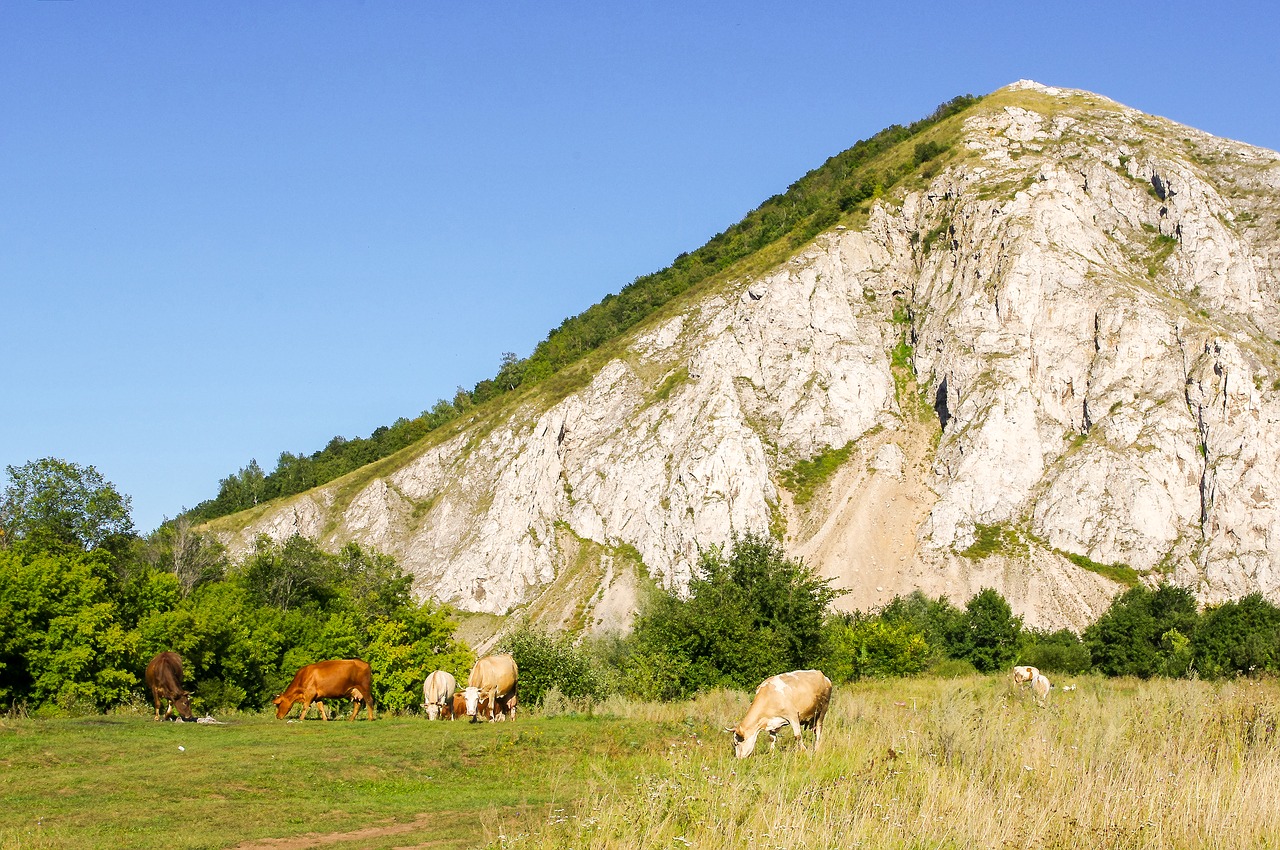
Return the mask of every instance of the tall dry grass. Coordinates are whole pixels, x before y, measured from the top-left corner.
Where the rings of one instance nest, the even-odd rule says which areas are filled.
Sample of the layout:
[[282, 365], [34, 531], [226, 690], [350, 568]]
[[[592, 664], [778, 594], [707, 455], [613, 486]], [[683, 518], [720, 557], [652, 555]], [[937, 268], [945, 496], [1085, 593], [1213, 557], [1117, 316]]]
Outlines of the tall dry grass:
[[735, 761], [722, 727], [738, 719], [747, 706], [747, 695], [718, 693], [681, 705], [645, 705], [616, 700], [598, 710], [634, 719], [684, 722], [689, 733], [668, 741], [666, 751], [634, 776], [617, 777], [598, 770], [576, 805], [552, 811], [536, 826], [499, 825], [496, 844], [509, 847], [890, 848], [1219, 848], [1280, 847], [1280, 685], [1274, 681], [1222, 683], [1081, 679], [1074, 691], [1054, 690], [1045, 709], [1004, 679], [970, 678], [955, 680], [905, 680], [855, 685], [836, 690], [821, 751], [812, 757], [797, 751], [784, 728], [777, 751]]

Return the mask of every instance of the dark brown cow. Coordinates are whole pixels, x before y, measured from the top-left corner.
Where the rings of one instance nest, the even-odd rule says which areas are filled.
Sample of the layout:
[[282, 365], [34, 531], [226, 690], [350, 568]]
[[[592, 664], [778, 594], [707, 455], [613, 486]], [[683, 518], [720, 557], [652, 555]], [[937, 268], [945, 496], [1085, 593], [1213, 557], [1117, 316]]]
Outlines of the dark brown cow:
[[161, 720], [160, 706], [162, 701], [168, 701], [163, 720], [168, 720], [176, 707], [182, 720], [190, 721], [194, 720], [190, 703], [190, 695], [182, 686], [183, 671], [181, 658], [176, 652], [166, 651], [158, 654], [150, 661], [145, 672], [145, 683], [151, 692], [155, 706], [155, 720]]
[[[322, 661], [304, 666], [295, 675], [291, 683], [273, 702], [277, 707], [277, 719], [285, 719], [295, 702], [302, 702], [300, 719], [304, 719], [313, 701], [329, 698], [350, 698], [353, 704], [353, 712], [349, 720], [354, 720], [360, 709], [360, 704], [364, 703], [369, 721], [373, 719], [373, 705], [370, 667], [366, 662], [356, 659]], [[317, 702], [322, 719], [329, 720], [328, 713], [322, 702]]]

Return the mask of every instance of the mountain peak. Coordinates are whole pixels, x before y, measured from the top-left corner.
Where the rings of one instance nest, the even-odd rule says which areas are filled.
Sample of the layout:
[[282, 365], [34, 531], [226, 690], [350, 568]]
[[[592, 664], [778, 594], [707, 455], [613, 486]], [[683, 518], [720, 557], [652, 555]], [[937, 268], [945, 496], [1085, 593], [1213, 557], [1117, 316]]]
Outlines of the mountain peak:
[[[917, 589], [963, 602], [983, 587], [996, 587], [1031, 626], [1083, 626], [1126, 584], [1174, 581], [1209, 603], [1255, 591], [1280, 601], [1280, 295], [1280, 164], [1275, 155], [1145, 116], [1084, 92], [1019, 80], [988, 99], [1016, 96], [1019, 109], [971, 109], [835, 157], [750, 215], [783, 234], [722, 266], [547, 384], [511, 393], [390, 458], [319, 488], [213, 524], [234, 551], [258, 535], [308, 534], [335, 546], [350, 538], [397, 556], [416, 576], [416, 590], [468, 610], [523, 614], [555, 626], [578, 629], [624, 625], [646, 577], [672, 588], [686, 586], [701, 549], [764, 530], [848, 592], [843, 603], [866, 610]], [[705, 263], [764, 231], [739, 225], [680, 262]]]

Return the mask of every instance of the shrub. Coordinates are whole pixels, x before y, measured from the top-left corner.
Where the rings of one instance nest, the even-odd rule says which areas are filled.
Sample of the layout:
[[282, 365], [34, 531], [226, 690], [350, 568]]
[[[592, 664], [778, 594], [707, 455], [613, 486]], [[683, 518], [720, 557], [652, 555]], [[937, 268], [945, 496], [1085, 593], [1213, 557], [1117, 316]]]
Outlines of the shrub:
[[1163, 584], [1153, 591], [1142, 585], [1130, 589], [1116, 598], [1100, 619], [1085, 630], [1083, 637], [1096, 670], [1106, 675], [1130, 675], [1146, 678], [1171, 670], [1181, 645], [1168, 633], [1175, 629], [1179, 636], [1194, 639], [1197, 622], [1196, 601], [1188, 590], [1173, 585]]
[[548, 694], [554, 692], [562, 699], [603, 699], [608, 693], [605, 677], [588, 651], [575, 644], [571, 635], [564, 633], [553, 634], [525, 623], [504, 637], [497, 648], [512, 654], [519, 670], [519, 697], [522, 704], [540, 706]]
[[1024, 633], [1023, 647], [1018, 658], [1020, 664], [1034, 666], [1046, 673], [1058, 673], [1076, 675], [1088, 671], [1091, 665], [1091, 659], [1088, 649], [1076, 633], [1067, 628], [1052, 632], [1033, 630]]
[[964, 618], [964, 636], [961, 656], [969, 661], [981, 672], [988, 673], [1005, 668], [1010, 665], [1017, 652], [1021, 629], [1021, 619], [1013, 615], [1009, 604], [995, 589], [985, 588], [972, 598], [967, 605]]

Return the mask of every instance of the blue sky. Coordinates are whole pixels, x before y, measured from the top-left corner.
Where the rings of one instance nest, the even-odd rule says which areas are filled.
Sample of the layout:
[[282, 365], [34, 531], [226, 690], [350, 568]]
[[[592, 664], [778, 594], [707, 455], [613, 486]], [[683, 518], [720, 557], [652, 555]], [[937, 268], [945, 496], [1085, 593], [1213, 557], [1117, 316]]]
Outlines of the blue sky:
[[0, 468], [51, 455], [95, 467], [131, 499], [141, 532], [216, 493], [219, 480], [255, 458], [269, 471], [282, 451], [311, 453], [337, 435], [360, 437], [493, 374], [506, 350], [525, 356], [559, 322], [704, 241], [832, 155], [892, 123], [909, 123], [958, 93], [983, 94], [1021, 78], [1095, 92], [1222, 136], [1280, 150], [1280, 15], [1271, 3], [755, 3], [497, 3], [363, 2], [92, 3], [87, 0], [11, 0], [0, 12]]

